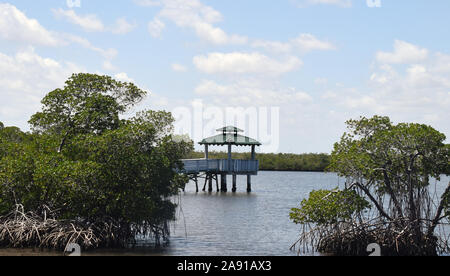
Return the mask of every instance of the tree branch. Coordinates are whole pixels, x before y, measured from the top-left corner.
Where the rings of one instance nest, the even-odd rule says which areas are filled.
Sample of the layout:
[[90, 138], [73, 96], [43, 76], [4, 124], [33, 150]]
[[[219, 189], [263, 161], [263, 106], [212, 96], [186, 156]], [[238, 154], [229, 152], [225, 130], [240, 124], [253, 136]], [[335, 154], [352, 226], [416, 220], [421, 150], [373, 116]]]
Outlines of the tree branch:
[[449, 184], [442, 197], [442, 199], [438, 208], [435, 218], [434, 218], [428, 232], [429, 236], [430, 235], [434, 233], [435, 229], [442, 219], [446, 217], [447, 216], [442, 216], [442, 213], [444, 210], [446, 202], [446, 198], [445, 198], [449, 193], [450, 195], [450, 181]]
[[385, 183], [392, 200], [395, 206], [397, 212], [400, 217], [400, 218], [404, 218], [403, 213], [397, 198], [392, 187], [387, 171], [386, 166], [383, 167], [383, 171], [384, 183]]
[[358, 182], [357, 182], [353, 184], [348, 188], [350, 189], [354, 186], [356, 186], [360, 188], [369, 198], [374, 204], [382, 216], [389, 220], [389, 221], [393, 221], [393, 220], [384, 210], [380, 205], [377, 200], [373, 197], [368, 189], [364, 186]]

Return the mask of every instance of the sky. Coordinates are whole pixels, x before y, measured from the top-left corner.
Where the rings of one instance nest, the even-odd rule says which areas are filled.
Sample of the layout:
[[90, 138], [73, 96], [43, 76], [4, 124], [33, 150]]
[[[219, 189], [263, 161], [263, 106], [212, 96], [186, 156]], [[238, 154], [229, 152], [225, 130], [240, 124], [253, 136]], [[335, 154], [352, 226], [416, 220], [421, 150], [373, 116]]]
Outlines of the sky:
[[214, 134], [215, 129], [231, 124], [244, 129], [245, 134], [263, 142], [260, 151], [293, 153], [318, 152], [330, 153], [346, 129], [344, 121], [376, 115], [389, 116], [394, 123], [407, 122], [428, 124], [450, 137], [450, 0], [420, 0], [260, 0], [227, 1], [223, 0], [42, 0], [38, 1], [19, 0], [0, 3], [0, 122], [29, 131], [28, 121], [31, 115], [40, 110], [40, 101], [50, 91], [62, 87], [70, 74], [84, 72], [109, 75], [121, 81], [132, 82], [149, 92], [149, 97], [124, 116], [131, 116], [137, 111], [147, 109], [172, 111], [176, 119], [175, 132], [189, 135], [196, 141]]

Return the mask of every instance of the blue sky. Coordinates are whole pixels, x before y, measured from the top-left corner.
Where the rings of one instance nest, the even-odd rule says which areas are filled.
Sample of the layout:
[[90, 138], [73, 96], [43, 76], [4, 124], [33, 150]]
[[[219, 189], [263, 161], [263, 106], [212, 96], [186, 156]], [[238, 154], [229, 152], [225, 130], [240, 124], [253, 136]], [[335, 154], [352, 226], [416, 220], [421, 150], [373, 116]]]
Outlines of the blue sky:
[[[137, 109], [192, 110], [192, 102], [202, 102], [205, 109], [224, 111], [228, 108], [247, 108], [258, 111], [258, 122], [262, 121], [261, 108], [279, 108], [277, 123], [269, 122], [272, 137], [263, 151], [288, 152], [329, 152], [345, 130], [345, 120], [361, 116], [388, 115], [395, 122], [415, 122], [429, 124], [449, 136], [450, 82], [450, 2], [446, 0], [425, 1], [387, 0], [254, 0], [236, 1], [214, 0], [122, 0], [116, 1], [80, 0], [78, 6], [76, 0], [18, 1], [0, 2], [0, 121], [28, 130], [27, 119], [40, 108], [39, 100], [48, 92], [63, 85], [65, 80], [74, 72], [88, 72], [111, 75], [120, 80], [133, 82], [152, 93]], [[220, 116], [213, 119], [207, 116], [202, 120], [201, 133], [193, 133], [199, 126], [193, 121], [188, 128], [186, 122], [177, 124], [177, 132], [186, 132], [195, 138], [207, 136], [226, 123]], [[238, 126], [247, 130], [252, 128], [252, 119]], [[260, 140], [261, 130], [246, 133]], [[380, 3], [375, 8], [371, 3]]]

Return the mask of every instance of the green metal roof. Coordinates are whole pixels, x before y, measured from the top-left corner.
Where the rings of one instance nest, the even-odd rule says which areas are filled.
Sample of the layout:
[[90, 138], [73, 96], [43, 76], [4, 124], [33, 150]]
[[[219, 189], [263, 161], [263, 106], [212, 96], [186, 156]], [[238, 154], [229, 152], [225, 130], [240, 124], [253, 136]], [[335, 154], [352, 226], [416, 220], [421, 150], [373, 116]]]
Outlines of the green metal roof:
[[227, 132], [225, 133], [232, 132], [244, 132], [244, 130], [242, 130], [236, 127], [232, 126], [228, 126], [223, 128], [217, 129], [218, 132]]
[[221, 134], [216, 136], [204, 139], [203, 141], [198, 144], [203, 145], [214, 145], [218, 146], [227, 145], [232, 144], [230, 145], [245, 146], [261, 146], [261, 143], [251, 138], [240, 135], [230, 134]]

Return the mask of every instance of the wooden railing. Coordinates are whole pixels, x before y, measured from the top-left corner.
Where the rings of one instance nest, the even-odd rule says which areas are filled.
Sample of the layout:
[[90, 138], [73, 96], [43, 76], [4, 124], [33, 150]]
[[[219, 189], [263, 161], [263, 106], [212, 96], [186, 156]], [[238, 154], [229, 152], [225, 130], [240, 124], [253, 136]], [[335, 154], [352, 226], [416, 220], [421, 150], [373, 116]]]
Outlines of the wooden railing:
[[259, 160], [242, 160], [214, 159], [196, 159], [194, 160], [182, 160], [185, 168], [179, 172], [190, 174], [204, 172], [212, 173], [245, 174], [257, 174], [259, 167]]

